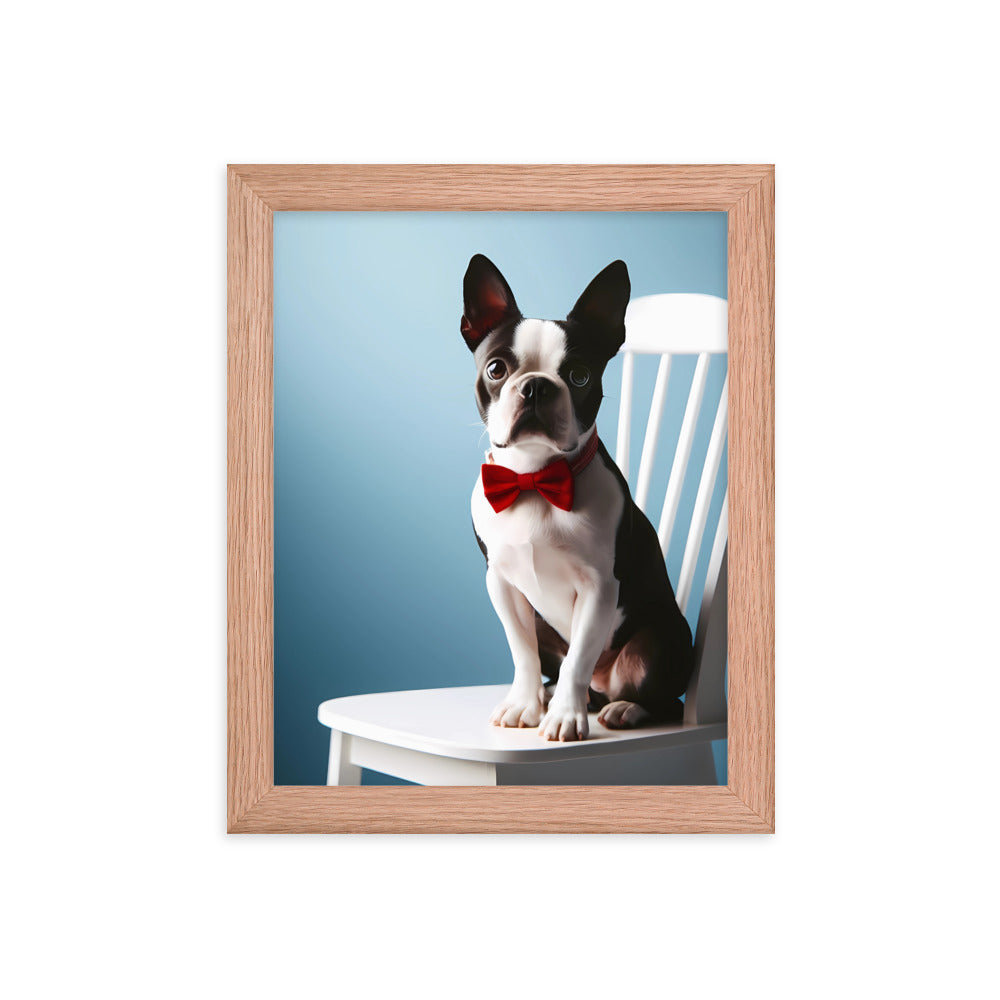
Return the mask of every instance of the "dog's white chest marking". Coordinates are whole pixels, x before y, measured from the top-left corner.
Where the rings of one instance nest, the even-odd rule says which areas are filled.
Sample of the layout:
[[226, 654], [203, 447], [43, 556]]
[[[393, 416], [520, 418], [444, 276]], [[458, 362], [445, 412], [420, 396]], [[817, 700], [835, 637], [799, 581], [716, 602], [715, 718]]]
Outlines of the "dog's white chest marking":
[[571, 540], [561, 528], [555, 509], [546, 512], [540, 508], [546, 501], [539, 497], [523, 496], [517, 503], [518, 511], [513, 511], [499, 532], [491, 532], [491, 540], [484, 539], [494, 566], [568, 642], [571, 638], [573, 610], [580, 587], [593, 570], [582, 558], [571, 549]]
[[581, 592], [613, 577], [614, 541], [623, 506], [623, 498], [609, 471], [596, 460], [577, 478], [575, 508], [569, 512], [560, 511], [537, 494], [525, 493], [510, 507], [498, 513], [493, 511], [483, 494], [481, 480], [477, 481], [472, 500], [474, 528], [487, 549], [490, 566], [522, 594], [532, 606], [567, 642], [571, 642], [574, 608]]

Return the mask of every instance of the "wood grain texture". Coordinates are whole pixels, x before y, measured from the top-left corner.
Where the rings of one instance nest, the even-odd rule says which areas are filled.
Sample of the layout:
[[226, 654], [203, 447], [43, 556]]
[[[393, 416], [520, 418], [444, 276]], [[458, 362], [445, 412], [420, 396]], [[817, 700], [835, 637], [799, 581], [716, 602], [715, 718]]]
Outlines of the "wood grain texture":
[[774, 339], [774, 174], [755, 184], [729, 212], [729, 356], [731, 416], [729, 446], [730, 521], [729, 586], [729, 788], [773, 828], [774, 819]]
[[228, 177], [227, 288], [228, 360], [227, 432], [228, 680], [228, 816], [230, 828], [273, 786], [273, 321], [272, 213], [231, 170]]
[[271, 789], [230, 831], [254, 833], [321, 832], [370, 833], [769, 833], [773, 829], [725, 787], [671, 787], [633, 786], [600, 788], [560, 787], [340, 787], [282, 786]]
[[[228, 248], [228, 829], [232, 832], [453, 832], [457, 833], [576, 832], [773, 832], [775, 812], [774, 765], [774, 174], [772, 166], [358, 166], [262, 166], [229, 167]], [[272, 218], [274, 210], [680, 210], [729, 212], [729, 334], [730, 338], [729, 787], [469, 788], [273, 787], [273, 283]]]
[[725, 211], [742, 197], [749, 184], [764, 178], [769, 167], [718, 165], [678, 166], [662, 165], [243, 165], [231, 167], [273, 211], [368, 210], [407, 210], [684, 211]]

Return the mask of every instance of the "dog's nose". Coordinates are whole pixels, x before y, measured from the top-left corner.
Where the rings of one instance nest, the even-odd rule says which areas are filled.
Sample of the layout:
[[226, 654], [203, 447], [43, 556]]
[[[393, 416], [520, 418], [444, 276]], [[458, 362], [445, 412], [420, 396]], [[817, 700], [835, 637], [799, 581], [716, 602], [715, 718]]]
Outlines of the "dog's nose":
[[519, 387], [519, 392], [525, 400], [533, 403], [537, 405], [542, 402], [550, 396], [554, 388], [553, 384], [547, 379], [540, 377], [535, 377], [528, 380]]

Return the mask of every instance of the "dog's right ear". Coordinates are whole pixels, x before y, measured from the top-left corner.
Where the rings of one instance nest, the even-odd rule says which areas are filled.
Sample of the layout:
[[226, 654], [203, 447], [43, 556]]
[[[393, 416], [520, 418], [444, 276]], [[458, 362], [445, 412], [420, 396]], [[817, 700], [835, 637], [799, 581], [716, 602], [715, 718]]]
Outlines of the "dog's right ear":
[[461, 321], [461, 333], [470, 350], [475, 351], [479, 344], [491, 331], [504, 322], [521, 317], [510, 288], [502, 274], [488, 258], [481, 254], [476, 254], [470, 261], [464, 279], [464, 314]]

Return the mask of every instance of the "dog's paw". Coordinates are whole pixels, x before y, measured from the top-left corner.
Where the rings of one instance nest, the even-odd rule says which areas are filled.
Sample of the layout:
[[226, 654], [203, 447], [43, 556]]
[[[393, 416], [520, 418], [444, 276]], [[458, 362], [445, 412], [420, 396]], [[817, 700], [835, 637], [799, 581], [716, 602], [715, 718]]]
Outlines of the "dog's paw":
[[640, 705], [628, 701], [620, 700], [609, 703], [601, 709], [597, 721], [609, 729], [625, 729], [638, 727], [650, 719], [650, 713]]
[[570, 705], [560, 705], [553, 701], [550, 705], [540, 725], [539, 734], [548, 741], [570, 741], [585, 740], [589, 733], [588, 717], [585, 703], [582, 707]]
[[511, 690], [503, 701], [495, 707], [490, 717], [490, 723], [495, 726], [511, 728], [533, 728], [539, 725], [544, 710], [545, 690], [540, 686], [537, 693], [526, 695]]

